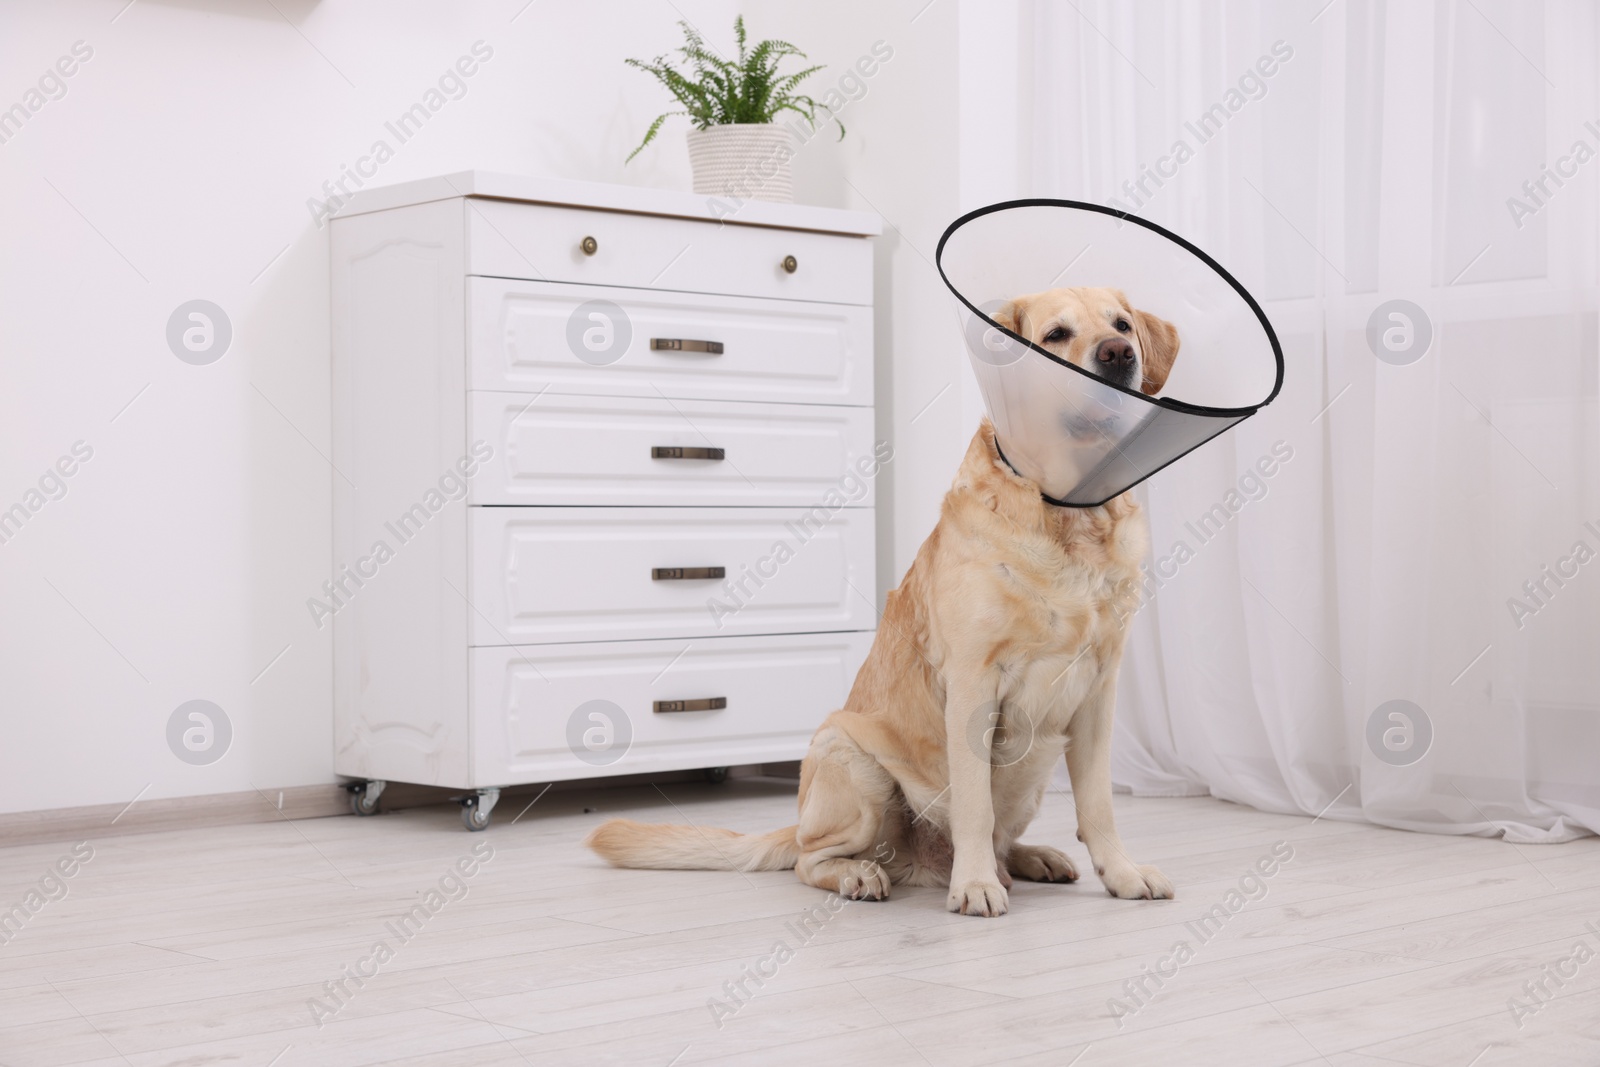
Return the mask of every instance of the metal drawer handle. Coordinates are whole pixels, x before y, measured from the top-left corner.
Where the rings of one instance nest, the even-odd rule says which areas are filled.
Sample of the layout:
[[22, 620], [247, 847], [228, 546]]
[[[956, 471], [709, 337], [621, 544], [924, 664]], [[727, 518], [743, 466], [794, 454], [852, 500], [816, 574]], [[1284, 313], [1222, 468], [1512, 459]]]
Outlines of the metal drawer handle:
[[710, 567], [666, 568], [652, 568], [652, 581], [682, 580], [725, 579], [725, 568], [720, 565]]
[[720, 461], [725, 459], [725, 449], [717, 447], [679, 446], [651, 446], [651, 459], [691, 459]]
[[654, 701], [653, 706], [653, 712], [660, 713], [717, 710], [724, 710], [727, 706], [727, 697], [711, 697], [698, 699]]
[[587, 256], [591, 256], [595, 255], [598, 249], [598, 244], [596, 240], [593, 236], [584, 236], [580, 243], [580, 250]]
[[787, 254], [781, 262], [782, 269], [787, 273], [792, 274], [796, 272], [798, 267], [798, 262], [795, 256]]
[[723, 342], [703, 340], [668, 338], [651, 338], [650, 343], [650, 349], [657, 351], [673, 351], [696, 352], [718, 355], [723, 354], [724, 346]]

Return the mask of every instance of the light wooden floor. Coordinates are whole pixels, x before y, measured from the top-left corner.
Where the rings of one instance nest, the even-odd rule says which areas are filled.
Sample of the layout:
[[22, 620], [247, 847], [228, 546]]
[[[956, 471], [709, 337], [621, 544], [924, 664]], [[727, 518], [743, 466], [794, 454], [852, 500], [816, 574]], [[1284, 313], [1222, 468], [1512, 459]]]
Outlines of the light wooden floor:
[[[1586, 963], [1519, 1029], [1507, 1002], [1582, 942], [1600, 954], [1600, 839], [1546, 847], [1414, 834], [1258, 812], [1213, 800], [1118, 799], [1121, 827], [1136, 859], [1160, 864], [1179, 887], [1176, 902], [1126, 902], [1108, 898], [1091, 875], [1077, 886], [1017, 885], [1008, 917], [989, 921], [946, 914], [941, 890], [898, 890], [891, 902], [847, 904], [807, 937], [793, 923], [825, 897], [784, 873], [641, 872], [608, 870], [578, 846], [586, 830], [611, 814], [766, 830], [792, 821], [793, 783], [750, 781], [549, 794], [512, 824], [524, 800], [507, 799], [486, 834], [466, 834], [454, 808], [91, 840], [95, 855], [0, 953], [0, 1065], [276, 1065], [736, 1064], [1192, 1064], [1474, 1067], [1600, 1064], [1600, 955]], [[307, 1002], [392, 934], [386, 924], [421, 900], [453, 863], [486, 842], [494, 855], [422, 928], [319, 1030]], [[1294, 858], [1207, 943], [1189, 927], [1282, 840]], [[0, 850], [0, 904], [18, 902], [68, 847], [36, 844]], [[794, 952], [720, 1028], [707, 1004], [770, 956], [780, 940]], [[1060, 844], [1086, 869], [1067, 798], [1053, 793], [1030, 839]], [[1159, 993], [1118, 1027], [1108, 1004], [1149, 967], [1170, 973]], [[1175, 972], [1165, 956], [1181, 940], [1194, 955]]]

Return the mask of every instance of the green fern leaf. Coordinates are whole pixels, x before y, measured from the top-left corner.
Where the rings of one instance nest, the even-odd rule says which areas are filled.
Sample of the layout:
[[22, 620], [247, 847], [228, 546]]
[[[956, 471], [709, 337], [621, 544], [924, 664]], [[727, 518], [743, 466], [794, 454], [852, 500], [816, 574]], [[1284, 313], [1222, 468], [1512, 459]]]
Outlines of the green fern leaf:
[[738, 58], [732, 61], [713, 50], [690, 22], [678, 22], [685, 41], [677, 50], [682, 68], [661, 55], [648, 62], [630, 58], [625, 63], [656, 78], [683, 109], [662, 114], [652, 122], [639, 146], [626, 158], [630, 160], [655, 139], [666, 118], [684, 114], [698, 130], [725, 124], [762, 124], [774, 122], [779, 112], [790, 111], [803, 116], [815, 129], [820, 108], [839, 128], [840, 139], [844, 136], [844, 127], [833, 114], [810, 97], [792, 92], [802, 81], [825, 68], [817, 64], [789, 74], [779, 72], [783, 61], [791, 57], [806, 58], [805, 53], [791, 43], [780, 39], [763, 40], [750, 47], [742, 14], [733, 23]]

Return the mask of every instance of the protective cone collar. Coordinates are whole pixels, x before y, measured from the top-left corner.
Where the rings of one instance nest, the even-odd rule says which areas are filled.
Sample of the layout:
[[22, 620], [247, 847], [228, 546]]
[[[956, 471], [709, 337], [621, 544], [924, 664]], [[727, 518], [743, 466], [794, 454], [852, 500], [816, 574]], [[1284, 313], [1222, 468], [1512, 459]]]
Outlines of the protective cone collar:
[[[1284, 362], [1279, 341], [1258, 303], [1209, 255], [1158, 225], [1102, 206], [1066, 200], [1032, 199], [996, 204], [973, 211], [952, 223], [941, 237], [936, 254], [937, 269], [957, 299], [966, 343], [1003, 458], [1017, 473], [1038, 483], [1047, 502], [1063, 506], [1088, 507], [1102, 505], [1265, 406], [1281, 389]], [[1120, 289], [1131, 307], [1175, 326], [1180, 346], [1158, 397], [1112, 382], [1049, 351], [991, 318], [1012, 299], [1048, 290], [1079, 287]], [[1142, 368], [1149, 353], [1138, 353]]]

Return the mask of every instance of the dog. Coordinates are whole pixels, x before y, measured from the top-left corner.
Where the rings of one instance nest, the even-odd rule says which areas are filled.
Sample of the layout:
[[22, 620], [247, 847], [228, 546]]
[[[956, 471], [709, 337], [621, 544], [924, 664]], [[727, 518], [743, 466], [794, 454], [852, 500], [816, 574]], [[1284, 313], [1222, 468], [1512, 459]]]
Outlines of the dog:
[[[993, 428], [986, 418], [970, 443], [935, 527], [887, 603], [876, 637], [843, 708], [830, 714], [815, 734], [800, 768], [799, 824], [764, 834], [611, 820], [594, 830], [585, 844], [615, 866], [672, 869], [794, 870], [804, 883], [856, 900], [886, 900], [893, 884], [946, 887], [949, 911], [990, 918], [1006, 913], [1012, 879], [1071, 883], [1079, 877], [1070, 857], [1055, 847], [1018, 841], [1040, 807], [1056, 763], [1065, 751], [1081, 840], [1106, 891], [1117, 898], [1172, 899], [1174, 887], [1158, 869], [1128, 858], [1113, 818], [1110, 750], [1117, 675], [1149, 535], [1138, 505], [1126, 492], [1097, 508], [1063, 508], [1042, 500], [1040, 486], [1012, 471], [997, 451]], [[1153, 395], [1162, 387], [1177, 355], [1180, 337], [1172, 324], [1134, 308], [1118, 289], [1074, 288], [1016, 297], [992, 315], [1005, 329], [1106, 380]]]

